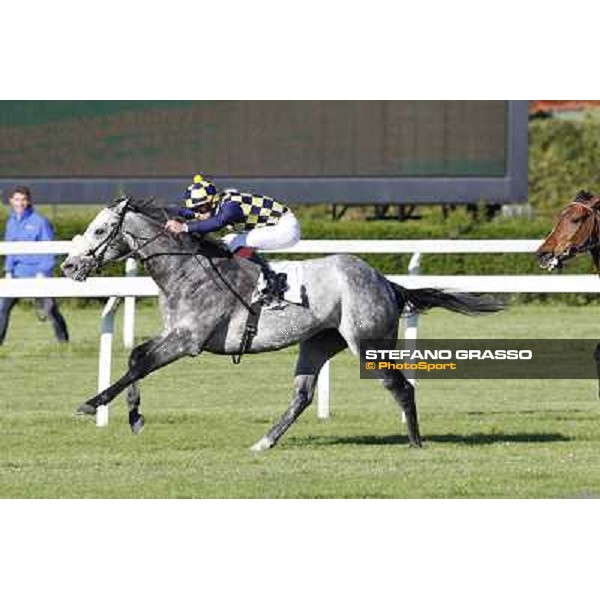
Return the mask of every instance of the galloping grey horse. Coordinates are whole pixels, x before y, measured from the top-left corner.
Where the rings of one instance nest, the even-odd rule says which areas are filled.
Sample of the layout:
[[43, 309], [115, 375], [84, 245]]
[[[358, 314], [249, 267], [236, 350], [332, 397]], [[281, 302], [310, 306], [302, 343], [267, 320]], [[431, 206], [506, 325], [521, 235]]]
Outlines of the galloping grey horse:
[[[93, 415], [98, 407], [109, 403], [126, 388], [130, 427], [137, 434], [144, 426], [137, 381], [154, 371], [184, 356], [196, 356], [204, 351], [235, 356], [240, 350], [248, 316], [248, 304], [257, 284], [260, 268], [249, 260], [233, 256], [218, 241], [185, 234], [176, 238], [164, 230], [165, 212], [149, 200], [126, 198], [114, 201], [97, 215], [84, 234], [74, 239], [75, 249], [62, 264], [63, 273], [76, 280], [84, 280], [92, 270], [125, 256], [134, 256], [143, 263], [160, 290], [160, 304], [164, 325], [162, 333], [140, 345], [131, 352], [127, 372], [112, 385], [80, 406], [77, 413]], [[288, 304], [281, 310], [262, 310], [249, 352], [256, 353], [276, 350], [295, 344], [301, 344], [295, 372], [293, 397], [289, 408], [267, 434], [251, 448], [258, 451], [273, 447], [311, 402], [319, 372], [324, 363], [347, 347], [357, 355], [361, 339], [381, 339], [381, 350], [395, 347], [399, 318], [407, 302], [416, 312], [439, 306], [465, 315], [497, 311], [502, 306], [494, 300], [463, 293], [452, 294], [431, 288], [408, 290], [396, 285], [358, 258], [345, 255], [302, 261], [302, 304]], [[401, 372], [391, 372], [381, 381], [405, 413], [410, 446], [422, 446], [413, 389]]]

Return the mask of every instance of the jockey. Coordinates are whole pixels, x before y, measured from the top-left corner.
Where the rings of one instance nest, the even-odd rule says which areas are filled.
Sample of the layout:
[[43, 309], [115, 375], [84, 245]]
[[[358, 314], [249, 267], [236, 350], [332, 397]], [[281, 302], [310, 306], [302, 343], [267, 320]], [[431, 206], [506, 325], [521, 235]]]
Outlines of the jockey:
[[[184, 202], [186, 207], [176, 209], [174, 216], [182, 217], [187, 222], [181, 222], [175, 219], [168, 220], [164, 228], [177, 234], [185, 232], [203, 234], [214, 232], [226, 227], [234, 231], [223, 237], [223, 241], [233, 253], [245, 247], [255, 250], [277, 250], [290, 247], [296, 244], [300, 238], [300, 225], [290, 208], [268, 196], [261, 196], [229, 189], [219, 192], [213, 183], [205, 179], [200, 175], [195, 175], [192, 185], [187, 188]], [[268, 266], [265, 260], [254, 255], [253, 260], [261, 266], [267, 285], [266, 292], [281, 300], [286, 285], [284, 277], [278, 277]]]

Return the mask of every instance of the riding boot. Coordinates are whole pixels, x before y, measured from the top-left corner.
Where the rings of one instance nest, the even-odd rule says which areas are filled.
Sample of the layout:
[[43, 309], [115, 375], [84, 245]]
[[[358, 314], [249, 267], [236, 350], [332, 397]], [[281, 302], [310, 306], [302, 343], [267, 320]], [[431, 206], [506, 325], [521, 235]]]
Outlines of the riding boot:
[[281, 308], [284, 304], [284, 295], [288, 287], [287, 282], [287, 274], [274, 272], [265, 258], [255, 253], [249, 259], [260, 266], [265, 282], [265, 286], [261, 291], [262, 299], [266, 307], [275, 308]]

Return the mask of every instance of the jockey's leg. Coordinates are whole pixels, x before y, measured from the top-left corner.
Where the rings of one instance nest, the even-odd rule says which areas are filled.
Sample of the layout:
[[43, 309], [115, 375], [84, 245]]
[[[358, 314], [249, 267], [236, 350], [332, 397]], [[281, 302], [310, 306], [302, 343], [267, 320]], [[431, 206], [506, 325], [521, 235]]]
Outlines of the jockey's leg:
[[276, 225], [259, 227], [247, 232], [245, 241], [247, 246], [252, 247], [260, 251], [278, 250], [290, 247], [296, 244], [300, 238], [300, 224], [292, 213], [286, 213], [281, 218]]
[[[231, 240], [232, 245], [243, 245], [259, 251], [270, 250], [278, 250], [295, 245], [300, 240], [300, 226], [293, 213], [285, 213], [276, 225], [258, 227], [244, 234], [237, 236]], [[273, 273], [267, 261], [262, 257], [257, 255], [251, 259], [261, 267], [266, 284], [266, 288], [263, 292], [264, 300], [273, 307], [280, 306], [287, 287], [286, 276]], [[234, 251], [236, 249], [229, 247]]]
[[276, 273], [271, 267], [267, 260], [262, 255], [254, 254], [248, 259], [261, 267], [265, 285], [261, 292], [262, 299], [264, 304], [272, 308], [277, 307], [283, 307], [284, 294], [288, 288], [286, 273]]
[[248, 232], [242, 233], [234, 233], [223, 236], [222, 240], [228, 247], [233, 253], [240, 248], [248, 246], [247, 239]]

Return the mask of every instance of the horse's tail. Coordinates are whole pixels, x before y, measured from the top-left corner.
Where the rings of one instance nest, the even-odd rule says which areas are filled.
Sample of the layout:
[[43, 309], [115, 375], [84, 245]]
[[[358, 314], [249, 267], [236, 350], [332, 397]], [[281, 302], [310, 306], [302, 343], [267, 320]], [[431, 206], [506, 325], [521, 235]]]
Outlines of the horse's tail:
[[466, 315], [472, 315], [483, 314], [501, 311], [505, 308], [505, 303], [496, 298], [475, 294], [460, 292], [452, 293], [433, 288], [407, 289], [390, 281], [396, 295], [398, 302], [401, 309], [406, 303], [410, 304], [412, 312], [420, 313], [435, 307], [443, 308]]

